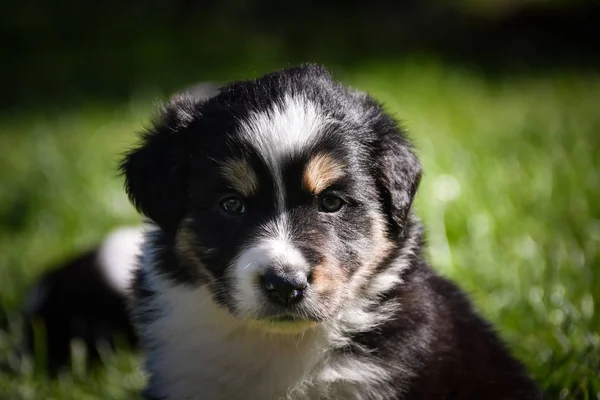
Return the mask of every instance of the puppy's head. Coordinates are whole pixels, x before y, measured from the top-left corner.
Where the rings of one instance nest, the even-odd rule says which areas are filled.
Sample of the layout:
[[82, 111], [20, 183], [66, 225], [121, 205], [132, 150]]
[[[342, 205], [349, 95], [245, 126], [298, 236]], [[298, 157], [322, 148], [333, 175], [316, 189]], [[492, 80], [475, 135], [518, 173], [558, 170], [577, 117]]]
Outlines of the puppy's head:
[[324, 68], [308, 65], [266, 75], [256, 80], [237, 82], [222, 88], [216, 96], [204, 101], [183, 97], [176, 98], [163, 109], [159, 119], [144, 136], [142, 145], [128, 154], [122, 165], [130, 198], [139, 210], [159, 226], [169, 258], [161, 267], [173, 284], [204, 285], [211, 291], [214, 301], [237, 317], [273, 329], [285, 327], [295, 330], [335, 318], [344, 308], [363, 295], [372, 280], [386, 269], [403, 244], [405, 227], [420, 176], [419, 163], [396, 124], [371, 97], [336, 83]]

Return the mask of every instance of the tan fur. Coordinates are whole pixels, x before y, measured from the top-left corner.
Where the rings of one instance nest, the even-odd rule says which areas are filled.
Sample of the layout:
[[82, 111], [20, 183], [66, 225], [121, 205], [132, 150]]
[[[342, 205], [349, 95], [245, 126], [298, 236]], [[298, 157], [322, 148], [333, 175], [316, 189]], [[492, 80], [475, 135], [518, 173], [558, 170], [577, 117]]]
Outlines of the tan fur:
[[221, 167], [221, 174], [230, 184], [234, 190], [238, 191], [243, 196], [251, 196], [257, 192], [259, 184], [258, 177], [256, 173], [246, 159], [233, 159], [225, 162]]
[[[352, 287], [355, 285], [362, 287], [370, 281], [370, 277], [376, 273], [376, 268], [383, 259], [388, 256], [394, 247], [394, 245], [386, 235], [386, 231], [387, 231], [384, 220], [384, 216], [377, 212], [374, 212], [372, 220], [371, 231], [372, 244], [371, 248], [362, 255], [364, 262], [353, 278]], [[350, 293], [358, 293], [356, 289], [351, 289]]]
[[346, 278], [340, 268], [329, 260], [328, 260], [314, 267], [312, 274], [312, 281], [311, 285], [318, 293], [323, 294], [336, 293], [342, 288], [345, 282]]
[[331, 156], [326, 154], [321, 153], [313, 157], [306, 166], [303, 177], [303, 184], [312, 194], [319, 194], [338, 179], [342, 177], [344, 173], [343, 168], [345, 167]]
[[203, 265], [202, 261], [199, 258], [194, 249], [197, 246], [194, 234], [187, 224], [191, 222], [192, 219], [186, 218], [179, 227], [176, 234], [175, 242], [175, 246], [178, 256], [183, 259], [197, 266]]

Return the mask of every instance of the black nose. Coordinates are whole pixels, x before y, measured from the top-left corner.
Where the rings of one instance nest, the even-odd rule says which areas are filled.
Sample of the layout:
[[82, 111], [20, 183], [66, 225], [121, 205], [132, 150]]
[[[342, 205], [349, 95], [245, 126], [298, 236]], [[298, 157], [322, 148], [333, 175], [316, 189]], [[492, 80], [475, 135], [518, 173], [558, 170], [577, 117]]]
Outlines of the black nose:
[[303, 274], [292, 272], [287, 273], [283, 272], [278, 272], [270, 271], [261, 276], [261, 283], [269, 299], [274, 302], [281, 305], [288, 306], [298, 302], [303, 298], [307, 285], [307, 277]]

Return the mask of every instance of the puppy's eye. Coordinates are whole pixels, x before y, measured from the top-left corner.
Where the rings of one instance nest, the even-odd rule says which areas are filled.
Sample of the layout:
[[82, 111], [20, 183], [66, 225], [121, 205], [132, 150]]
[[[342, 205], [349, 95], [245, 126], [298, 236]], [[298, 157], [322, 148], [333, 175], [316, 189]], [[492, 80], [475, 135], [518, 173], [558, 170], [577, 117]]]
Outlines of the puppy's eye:
[[239, 215], [245, 213], [245, 205], [242, 199], [236, 196], [232, 196], [224, 199], [220, 202], [220, 206], [221, 210], [230, 215]]
[[333, 213], [338, 211], [344, 206], [344, 201], [340, 197], [333, 195], [329, 194], [329, 195], [324, 196], [320, 199], [319, 203], [319, 207], [321, 211], [329, 213]]

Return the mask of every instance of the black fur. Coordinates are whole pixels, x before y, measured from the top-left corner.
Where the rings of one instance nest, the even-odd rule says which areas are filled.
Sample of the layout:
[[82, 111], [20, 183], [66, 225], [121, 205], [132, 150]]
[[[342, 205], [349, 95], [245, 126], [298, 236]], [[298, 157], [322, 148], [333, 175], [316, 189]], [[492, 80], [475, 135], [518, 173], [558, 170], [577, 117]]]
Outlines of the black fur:
[[120, 344], [136, 348], [138, 338], [132, 326], [128, 312], [126, 295], [109, 284], [103, 274], [97, 258], [98, 249], [93, 249], [76, 256], [46, 273], [37, 280], [26, 297], [23, 315], [25, 321], [24, 342], [24, 353], [30, 356], [35, 356], [37, 340], [43, 347], [40, 351], [46, 350], [46, 354], [37, 354], [36, 361], [46, 360], [46, 365], [36, 365], [37, 370], [47, 370], [50, 376], [54, 376], [62, 369], [69, 366], [70, 359], [71, 342], [76, 339], [81, 340], [87, 349], [87, 367], [95, 366], [100, 360], [98, 346], [104, 343], [114, 348], [116, 340], [121, 340]]

